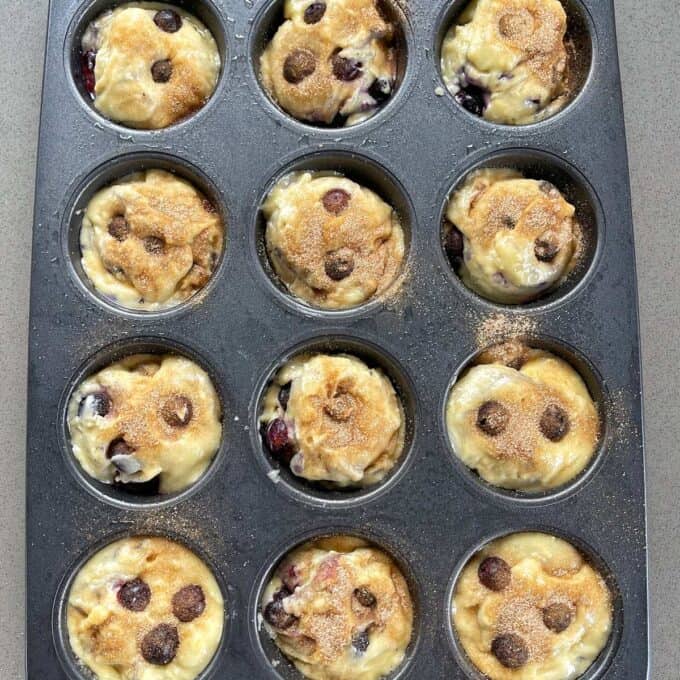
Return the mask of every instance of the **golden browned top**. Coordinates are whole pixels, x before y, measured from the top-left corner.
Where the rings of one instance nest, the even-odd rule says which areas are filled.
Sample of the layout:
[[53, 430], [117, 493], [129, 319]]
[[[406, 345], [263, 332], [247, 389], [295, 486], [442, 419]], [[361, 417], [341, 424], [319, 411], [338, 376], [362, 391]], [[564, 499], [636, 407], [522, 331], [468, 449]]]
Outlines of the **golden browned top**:
[[98, 192], [89, 203], [84, 217], [81, 238], [84, 268], [94, 285], [126, 305], [143, 307], [176, 303], [204, 286], [212, 275], [223, 247], [224, 226], [217, 209], [190, 183], [163, 170], [149, 170], [125, 178]]

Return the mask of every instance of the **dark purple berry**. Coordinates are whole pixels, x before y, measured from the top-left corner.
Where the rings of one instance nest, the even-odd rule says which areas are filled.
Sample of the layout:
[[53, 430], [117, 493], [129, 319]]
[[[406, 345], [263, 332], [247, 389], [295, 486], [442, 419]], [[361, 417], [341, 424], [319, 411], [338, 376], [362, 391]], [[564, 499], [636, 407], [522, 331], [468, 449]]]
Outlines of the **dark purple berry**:
[[339, 80], [346, 82], [350, 82], [360, 77], [362, 73], [362, 63], [354, 59], [344, 57], [339, 54], [335, 54], [332, 58], [332, 67], [334, 76]]
[[150, 254], [155, 255], [159, 255], [163, 253], [165, 247], [165, 243], [163, 239], [159, 237], [153, 236], [148, 236], [143, 239], [143, 244], [146, 251]]
[[565, 603], [554, 603], [543, 609], [542, 615], [544, 624], [548, 629], [557, 634], [566, 630], [571, 624], [574, 617], [574, 610]]
[[313, 74], [317, 66], [317, 60], [315, 55], [310, 51], [306, 49], [296, 49], [287, 56], [284, 62], [283, 69], [283, 75], [286, 81], [292, 84], [298, 84], [308, 77]]
[[108, 225], [108, 233], [114, 238], [119, 241], [124, 241], [130, 233], [130, 227], [127, 221], [123, 215], [115, 215]]
[[324, 266], [326, 275], [334, 281], [340, 281], [351, 275], [354, 269], [354, 256], [352, 251], [347, 248], [342, 248], [338, 250], [327, 254], [325, 258]]
[[284, 410], [286, 409], [289, 401], [291, 389], [291, 382], [288, 382], [280, 388], [278, 395], [278, 399], [279, 403]]
[[156, 665], [166, 665], [172, 662], [176, 655], [180, 643], [177, 628], [169, 624], [164, 623], [156, 626], [143, 637], [141, 644], [141, 652], [144, 659], [149, 663]]
[[368, 630], [364, 630], [353, 637], [352, 641], [352, 645], [356, 652], [360, 654], [365, 653], [369, 646], [370, 642]]
[[96, 52], [90, 50], [83, 53], [81, 57], [81, 69], [84, 87], [89, 94], [94, 97], [95, 85], [95, 76]]
[[165, 83], [169, 81], [172, 75], [173, 69], [171, 62], [168, 60], [159, 60], [154, 63], [151, 68], [151, 72], [154, 82], [159, 83]]
[[173, 613], [178, 620], [184, 623], [190, 622], [199, 617], [204, 612], [206, 604], [204, 593], [201, 587], [197, 585], [189, 585], [184, 587], [173, 595], [172, 600], [172, 607]]
[[481, 116], [485, 110], [488, 93], [485, 89], [471, 83], [468, 83], [457, 92], [455, 96], [456, 101], [467, 110], [474, 115]]
[[279, 596], [282, 591], [278, 591], [274, 598], [265, 608], [263, 615], [265, 620], [273, 627], [280, 630], [285, 630], [291, 627], [298, 621], [297, 617], [285, 611], [283, 600], [289, 595]]
[[550, 404], [545, 410], [542, 415], [539, 426], [542, 433], [547, 439], [553, 442], [558, 442], [562, 440], [570, 430], [570, 421], [567, 413], [562, 407], [557, 404]]
[[494, 638], [490, 649], [494, 655], [503, 666], [510, 669], [516, 669], [525, 665], [529, 658], [529, 654], [527, 645], [521, 637], [511, 633]]
[[154, 22], [162, 31], [169, 33], [176, 33], [182, 26], [182, 20], [180, 15], [172, 9], [164, 9], [157, 12], [154, 16]]
[[374, 594], [367, 588], [362, 587], [354, 590], [353, 595], [361, 605], [368, 608], [372, 608], [376, 606], [377, 600]]
[[110, 411], [112, 407], [112, 400], [107, 390], [105, 388], [84, 396], [79, 405], [78, 415], [82, 415], [85, 410], [89, 410], [93, 414], [104, 418]]
[[501, 558], [493, 556], [485, 559], [480, 563], [478, 570], [478, 577], [481, 583], [487, 588], [495, 592], [499, 592], [505, 589], [509, 585], [511, 578], [511, 570], [508, 564]]
[[464, 249], [464, 238], [462, 232], [454, 225], [450, 223], [445, 239], [445, 247], [448, 257], [455, 263], [463, 257]]
[[329, 190], [323, 197], [322, 202], [324, 207], [327, 212], [335, 215], [339, 215], [347, 209], [351, 197], [349, 193], [342, 189], [337, 188]]
[[304, 20], [306, 24], [316, 24], [322, 19], [326, 11], [326, 2], [314, 2], [307, 7], [304, 13]]
[[151, 592], [150, 588], [141, 578], [136, 578], [123, 584], [117, 593], [117, 601], [125, 608], [134, 612], [141, 612], [145, 610], [149, 603], [151, 598]]
[[112, 441], [107, 448], [106, 457], [110, 459], [116, 456], [129, 456], [134, 453], [134, 449], [128, 445], [124, 438], [120, 437]]
[[548, 239], [540, 238], [535, 241], [534, 255], [539, 261], [548, 263], [553, 261], [556, 258], [560, 251], [559, 245], [554, 242], [554, 240]]
[[289, 438], [288, 428], [283, 419], [277, 418], [268, 425], [265, 434], [265, 439], [267, 447], [272, 454], [280, 459], [287, 464], [294, 455], [294, 449], [293, 444]]
[[482, 404], [478, 411], [476, 424], [479, 429], [487, 435], [493, 437], [499, 435], [506, 429], [510, 416], [509, 411], [500, 402], [491, 400]]
[[392, 90], [392, 86], [389, 80], [384, 78], [376, 78], [368, 90], [368, 94], [378, 103], [382, 103], [390, 97]]
[[191, 401], [186, 397], [182, 395], [174, 395], [165, 401], [161, 408], [161, 415], [165, 422], [172, 427], [177, 428], [182, 428], [187, 426], [193, 417], [193, 406]]

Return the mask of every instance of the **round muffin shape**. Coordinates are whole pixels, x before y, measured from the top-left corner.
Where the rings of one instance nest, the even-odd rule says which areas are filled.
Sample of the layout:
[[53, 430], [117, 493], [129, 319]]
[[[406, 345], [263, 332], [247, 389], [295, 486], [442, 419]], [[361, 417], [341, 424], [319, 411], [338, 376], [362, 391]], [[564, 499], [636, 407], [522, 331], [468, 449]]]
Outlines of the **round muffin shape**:
[[67, 414], [72, 451], [84, 471], [91, 477], [105, 484], [139, 484], [154, 480], [161, 494], [180, 492], [195, 483], [209, 466], [219, 447], [222, 433], [220, 400], [207, 373], [190, 359], [172, 355], [138, 355], [124, 358], [84, 380], [74, 391], [69, 402]]
[[280, 369], [266, 392], [260, 421], [265, 445], [276, 459], [290, 468], [294, 475], [315, 482], [322, 482], [334, 487], [366, 487], [379, 483], [396, 464], [404, 448], [405, 421], [403, 408], [391, 382], [380, 369], [370, 368], [355, 356], [318, 354], [297, 356], [289, 361]]
[[224, 246], [224, 224], [216, 208], [189, 182], [164, 170], [154, 169], [132, 174], [97, 192], [89, 202], [84, 214], [80, 235], [81, 259], [83, 270], [97, 292], [119, 305], [132, 310], [155, 311], [171, 308], [185, 301], [205, 286], [212, 276]]
[[[607, 643], [612, 629], [612, 595], [601, 575], [565, 540], [543, 533], [516, 533], [491, 542], [475, 555], [464, 568], [455, 586], [452, 604], [452, 618], [457, 637], [470, 660], [489, 680], [572, 680], [583, 675], [596, 659]], [[496, 589], [486, 582], [489, 562], [503, 564], [508, 579]]]
[[519, 171], [501, 168], [488, 168], [472, 172], [450, 198], [446, 212], [445, 247], [452, 264], [468, 287], [489, 300], [503, 304], [522, 304], [533, 300], [560, 286], [575, 268], [583, 251], [581, 228], [575, 216], [575, 209], [550, 182], [524, 178]]
[[573, 64], [573, 45], [566, 39], [567, 17], [560, 0], [476, 0], [468, 5], [448, 32], [442, 44], [441, 67], [445, 83], [460, 105], [472, 113], [495, 123], [518, 125], [533, 123], [553, 115], [565, 106], [571, 93]]
[[81, 40], [83, 81], [86, 89], [93, 98], [96, 109], [110, 120], [138, 129], [160, 129], [175, 123], [200, 109], [214, 92], [221, 68], [221, 60], [215, 40], [209, 30], [197, 19], [176, 6], [152, 2], [133, 2], [123, 4], [100, 15], [88, 26]]
[[392, 94], [396, 84], [396, 53], [393, 42], [396, 27], [381, 8], [381, 0], [327, 0], [320, 2], [309, 0], [284, 0], [284, 21], [260, 57], [260, 72], [262, 83], [274, 101], [286, 112], [301, 121], [350, 126], [370, 118]]
[[544, 492], [570, 482], [584, 470], [595, 454], [600, 436], [600, 422], [596, 406], [583, 380], [571, 365], [547, 351], [528, 348], [520, 342], [512, 341], [494, 347], [482, 354], [454, 385], [449, 395], [446, 410], [447, 431], [455, 454], [484, 480], [494, 486], [530, 493]]
[[402, 267], [405, 251], [403, 230], [397, 213], [374, 192], [340, 175], [317, 172], [294, 172], [281, 179], [270, 192], [262, 208], [267, 224], [265, 237], [268, 256], [275, 272], [293, 295], [314, 306], [329, 310], [349, 309], [365, 303], [387, 290], [397, 277]]
[[[117, 541], [102, 549], [83, 565], [73, 581], [68, 595], [67, 624], [70, 645], [77, 658], [100, 680], [194, 680], [210, 662], [221, 640], [224, 622], [224, 603], [220, 589], [211, 571], [194, 553], [177, 543], [160, 537], [132, 537]], [[193, 593], [192, 601], [186, 594]]]
[[394, 561], [380, 550], [355, 537], [339, 536], [308, 543], [294, 550], [283, 559], [264, 591], [261, 604], [262, 618], [267, 631], [281, 650], [305, 677], [315, 680], [377, 680], [397, 668], [402, 662], [411, 639], [413, 622], [413, 605], [406, 581]]

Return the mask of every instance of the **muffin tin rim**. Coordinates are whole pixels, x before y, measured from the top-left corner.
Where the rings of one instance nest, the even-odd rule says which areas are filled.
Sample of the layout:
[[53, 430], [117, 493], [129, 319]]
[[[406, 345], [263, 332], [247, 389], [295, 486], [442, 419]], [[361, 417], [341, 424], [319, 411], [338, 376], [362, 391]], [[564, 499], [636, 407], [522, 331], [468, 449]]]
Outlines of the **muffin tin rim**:
[[[457, 476], [463, 480], [467, 488], [486, 501], [508, 508], [530, 509], [552, 505], [565, 501], [578, 493], [592, 481], [606, 464], [610, 455], [610, 448], [613, 437], [611, 419], [611, 396], [607, 385], [601, 373], [587, 355], [578, 348], [566, 341], [538, 330], [524, 333], [509, 333], [503, 338], [493, 341], [484, 347], [477, 347], [460, 362], [448, 382], [442, 403], [438, 420], [439, 438], [443, 445], [444, 452], [454, 467]], [[600, 435], [597, 441], [595, 451], [585, 467], [576, 476], [559, 486], [540, 492], [526, 492], [495, 486], [485, 480], [474, 470], [468, 467], [457, 454], [448, 434], [447, 417], [448, 400], [453, 387], [479, 356], [492, 346], [510, 340], [517, 340], [524, 343], [531, 349], [539, 349], [550, 352], [570, 365], [584, 382], [597, 411], [600, 424]], [[592, 378], [602, 396], [594, 395], [588, 383]], [[585, 375], [574, 363], [574, 358], [583, 365], [590, 375]]]
[[616, 572], [597, 550], [592, 547], [587, 541], [569, 532], [544, 523], [526, 522], [512, 520], [505, 529], [485, 533], [484, 537], [479, 539], [476, 545], [469, 547], [455, 563], [452, 574], [446, 587], [443, 612], [447, 641], [458, 666], [465, 674], [469, 680], [488, 680], [486, 676], [478, 669], [467, 655], [459, 639], [453, 619], [453, 598], [458, 581], [463, 571], [472, 558], [485, 547], [494, 541], [517, 534], [528, 533], [539, 533], [564, 540], [577, 550], [588, 564], [595, 569], [604, 581], [612, 599], [612, 620], [610, 634], [603, 648], [583, 674], [578, 676], [577, 680], [597, 680], [603, 677], [614, 658], [622, 641], [625, 626], [623, 595], [619, 587]]
[[77, 656], [71, 647], [67, 623], [67, 612], [70, 593], [73, 583], [83, 567], [102, 550], [121, 540], [141, 538], [161, 538], [177, 543], [198, 557], [209, 570], [219, 587], [223, 601], [223, 627], [219, 642], [209, 662], [194, 680], [211, 680], [214, 676], [221, 652], [229, 646], [235, 625], [233, 612], [238, 605], [238, 598], [229, 586], [228, 579], [217, 566], [216, 562], [199, 543], [171, 529], [157, 530], [142, 529], [138, 533], [133, 526], [126, 529], [114, 529], [89, 546], [68, 563], [61, 576], [52, 603], [50, 624], [52, 641], [58, 657], [60, 666], [70, 680], [96, 680], [97, 676]]
[[[62, 459], [71, 476], [84, 491], [102, 504], [137, 513], [146, 513], [175, 506], [187, 500], [208, 485], [213, 483], [218, 474], [228, 463], [230, 427], [228, 419], [233, 410], [223, 376], [215, 367], [214, 362], [207, 358], [204, 352], [196, 349], [184, 340], [179, 341], [174, 338], [140, 334], [132, 336], [125, 336], [99, 346], [82, 361], [67, 381], [58, 402], [57, 441]], [[72, 448], [68, 424], [68, 409], [71, 398], [82, 382], [98, 372], [123, 359], [137, 354], [172, 355], [186, 358], [197, 364], [208, 375], [219, 399], [221, 411], [221, 433], [219, 447], [201, 475], [189, 486], [176, 492], [151, 496], [154, 500], [137, 500], [135, 494], [123, 487], [120, 494], [126, 498], [118, 498], [112, 492], [115, 487], [91, 477], [76, 458]]]

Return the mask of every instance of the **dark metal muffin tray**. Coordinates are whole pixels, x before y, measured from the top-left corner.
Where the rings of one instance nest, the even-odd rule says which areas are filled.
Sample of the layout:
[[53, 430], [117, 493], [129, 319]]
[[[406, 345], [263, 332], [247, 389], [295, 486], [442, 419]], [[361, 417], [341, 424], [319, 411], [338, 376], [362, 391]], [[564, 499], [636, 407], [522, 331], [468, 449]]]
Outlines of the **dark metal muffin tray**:
[[[257, 627], [257, 599], [264, 580], [280, 555], [307, 537], [342, 531], [368, 537], [392, 553], [405, 569], [416, 603], [414, 638], [406, 662], [392, 678], [480, 678], [459, 652], [449, 621], [449, 595], [456, 574], [468, 556], [492, 537], [517, 530], [542, 529], [570, 539], [605, 571], [616, 597], [614, 632], [607, 647], [584, 677], [638, 680], [648, 676], [648, 648], [645, 503], [636, 276], [627, 164], [612, 0], [564, 0], [586, 65], [582, 91], [566, 109], [549, 120], [525, 127], [494, 126], [465, 112], [444, 89], [438, 65], [440, 39], [463, 2], [447, 0], [402, 0], [403, 58], [399, 89], [380, 113], [366, 123], [347, 129], [319, 128], [297, 122], [281, 112], [262, 91], [256, 76], [257, 54], [281, 15], [282, 0], [197, 0], [183, 4], [207, 23], [217, 38], [225, 65], [216, 93], [204, 109], [180, 124], [158, 132], [131, 131], [104, 120], [84, 97], [77, 70], [77, 43], [86, 22], [112, 3], [99, 0], [51, 0], [47, 45], [36, 196], [32, 278], [27, 469], [27, 674], [30, 679], [82, 678], [64, 635], [63, 604], [74, 569], [97, 548], [119, 536], [141, 533], [173, 536], [204, 556], [222, 583], [228, 611], [224, 639], [205, 678], [300, 678]], [[555, 493], [526, 499], [486, 487], [455, 459], [444, 431], [444, 403], [452, 380], [480, 348], [489, 328], [518, 329], [533, 344], [550, 348], [574, 363], [587, 381], [603, 415], [605, 431], [596, 461], [575, 483]], [[80, 378], [115, 357], [141, 349], [182, 352], [210, 371], [224, 405], [224, 440], [206, 477], [186, 493], [165, 499], [137, 496], [92, 484], [80, 473], [69, 452], [64, 410], [71, 389]], [[354, 352], [387, 370], [404, 401], [408, 422], [407, 450], [397, 470], [376, 490], [345, 495], [311, 488], [294, 480], [263, 452], [257, 433], [258, 398], [277, 365], [290, 354], [309, 346]], [[158, 314], [127, 313], [99, 299], [82, 279], [77, 241], [80, 212], [95, 189], [137, 167], [167, 167], [195, 181], [221, 209], [228, 223], [226, 252], [208, 289], [177, 310]], [[262, 250], [262, 221], [258, 208], [270, 184], [284, 172], [299, 167], [340, 170], [376, 189], [399, 210], [407, 231], [408, 257], [401, 283], [387, 298], [350, 312], [323, 313], [293, 301], [271, 278]], [[532, 176], [550, 179], [574, 201], [590, 235], [584, 264], [573, 280], [547, 298], [519, 308], [505, 308], [483, 301], [460, 284], [440, 246], [445, 197], [470, 168], [491, 164], [517, 166]]]

